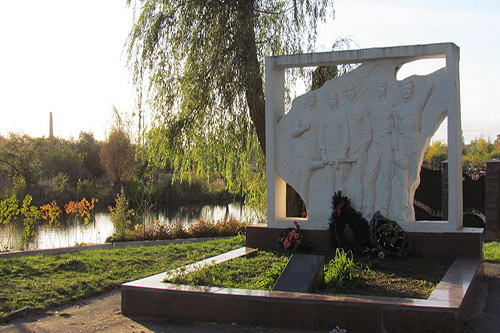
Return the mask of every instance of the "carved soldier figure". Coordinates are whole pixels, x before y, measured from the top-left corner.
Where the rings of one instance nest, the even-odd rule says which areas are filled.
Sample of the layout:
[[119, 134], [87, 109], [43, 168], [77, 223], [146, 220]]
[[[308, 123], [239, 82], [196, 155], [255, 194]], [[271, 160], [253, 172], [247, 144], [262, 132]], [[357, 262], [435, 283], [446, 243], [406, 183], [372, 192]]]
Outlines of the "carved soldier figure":
[[395, 128], [396, 132], [394, 144], [394, 159], [396, 166], [396, 170], [395, 175], [398, 182], [398, 188], [400, 192], [396, 194], [398, 201], [398, 220], [414, 220], [412, 205], [413, 201], [412, 193], [414, 193], [419, 174], [421, 146], [423, 141], [421, 137], [422, 115], [423, 110], [432, 90], [432, 82], [427, 82], [423, 85], [425, 90], [415, 95], [415, 86], [414, 81], [410, 80], [405, 82], [401, 85], [401, 93], [403, 100], [400, 104], [396, 106], [395, 115]]
[[388, 213], [391, 194], [391, 182], [394, 174], [393, 143], [392, 135], [394, 126], [393, 113], [393, 107], [391, 102], [387, 100], [387, 81], [383, 80], [377, 80], [375, 87], [376, 97], [373, 99], [368, 108], [369, 111], [373, 135], [371, 144], [368, 151], [368, 156], [364, 184], [364, 206], [363, 213], [366, 218], [371, 218], [375, 211], [375, 204], [378, 202], [377, 208], [383, 216], [387, 216]]
[[338, 163], [346, 159], [349, 146], [349, 125], [346, 116], [342, 111], [338, 109], [338, 95], [335, 90], [332, 90], [328, 99], [328, 110], [322, 116], [319, 128], [319, 138], [321, 158], [327, 171], [328, 182], [332, 190], [330, 197], [338, 190], [345, 192], [345, 185], [346, 167], [345, 163]]
[[319, 136], [318, 131], [318, 115], [316, 109], [316, 103], [317, 101], [316, 92], [312, 91], [308, 93], [307, 100], [307, 109], [300, 115], [297, 123], [292, 132], [292, 136], [295, 138], [301, 137], [299, 151], [299, 157], [303, 158], [303, 163], [306, 165], [305, 176], [299, 187], [302, 189], [302, 199], [307, 205], [308, 199], [308, 189], [311, 176], [311, 170], [315, 167], [313, 161], [316, 161], [320, 159], [318, 140]]
[[347, 98], [347, 101], [343, 110], [347, 117], [349, 126], [350, 142], [347, 159], [355, 162], [351, 164], [347, 187], [347, 195], [351, 198], [353, 205], [356, 210], [361, 211], [362, 207], [363, 185], [363, 178], [366, 162], [366, 157], [367, 149], [371, 139], [372, 131], [368, 111], [365, 105], [357, 101], [356, 97], [357, 93], [356, 88], [352, 82], [348, 82], [344, 92]]

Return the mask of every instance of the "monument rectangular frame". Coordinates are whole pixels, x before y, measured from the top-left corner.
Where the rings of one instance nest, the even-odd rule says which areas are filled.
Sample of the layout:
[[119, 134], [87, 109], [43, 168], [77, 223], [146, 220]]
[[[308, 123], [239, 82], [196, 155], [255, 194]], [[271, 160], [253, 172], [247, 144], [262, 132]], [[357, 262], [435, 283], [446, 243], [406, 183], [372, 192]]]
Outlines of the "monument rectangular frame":
[[[268, 226], [282, 228], [293, 227], [293, 221], [299, 219], [286, 217], [286, 182], [276, 173], [276, 158], [275, 131], [277, 123], [285, 113], [285, 91], [284, 86], [286, 69], [308, 67], [361, 63], [366, 61], [387, 59], [402, 58], [412, 61], [421, 59], [446, 58], [446, 89], [449, 99], [447, 104], [448, 170], [448, 221], [424, 221], [412, 222], [398, 221], [405, 230], [426, 232], [460, 230], [463, 226], [462, 175], [462, 155], [459, 70], [459, 47], [451, 42], [434, 44], [403, 46], [327, 52], [266, 57], [265, 66], [265, 77], [266, 99], [265, 106], [266, 128], [267, 204]], [[303, 223], [301, 228], [308, 229], [307, 223]]]

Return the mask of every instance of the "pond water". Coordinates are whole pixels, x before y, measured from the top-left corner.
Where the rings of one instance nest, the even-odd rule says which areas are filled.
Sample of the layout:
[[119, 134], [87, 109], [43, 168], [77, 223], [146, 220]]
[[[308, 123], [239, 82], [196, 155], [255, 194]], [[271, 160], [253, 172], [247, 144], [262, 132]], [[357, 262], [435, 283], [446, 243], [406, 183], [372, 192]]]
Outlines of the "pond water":
[[[107, 237], [111, 236], [114, 232], [114, 228], [109, 218], [109, 213], [106, 211], [97, 211], [95, 214], [94, 222], [87, 226], [80, 222], [75, 222], [73, 218], [66, 221], [62, 221], [61, 226], [55, 228], [44, 225], [39, 226], [35, 237], [29, 245], [28, 249], [43, 249], [72, 246], [83, 243], [88, 244], [99, 244], [104, 243]], [[181, 221], [185, 224], [188, 225], [201, 219], [206, 221], [229, 220], [233, 219], [240, 221], [257, 222], [261, 216], [237, 202], [223, 205], [187, 205], [172, 207], [168, 207], [153, 211], [146, 215], [143, 222], [148, 224], [152, 221], [160, 221], [170, 223]], [[6, 226], [0, 226], [0, 250], [8, 249], [13, 250], [18, 250], [22, 248], [23, 227], [20, 222]]]

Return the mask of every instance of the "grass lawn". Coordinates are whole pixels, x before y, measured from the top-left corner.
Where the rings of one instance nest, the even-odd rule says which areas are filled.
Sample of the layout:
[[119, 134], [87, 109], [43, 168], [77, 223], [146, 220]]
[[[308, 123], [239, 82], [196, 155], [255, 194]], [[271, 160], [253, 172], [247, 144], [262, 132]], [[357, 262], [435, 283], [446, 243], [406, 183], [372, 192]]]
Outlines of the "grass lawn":
[[211, 266], [188, 274], [180, 274], [171, 279], [164, 280], [164, 282], [192, 285], [215, 286], [221, 286], [229, 288], [270, 290], [286, 265], [289, 257], [288, 255], [280, 254], [275, 252], [263, 251], [259, 251], [250, 257], [241, 257], [216, 265]]
[[[26, 257], [9, 259], [0, 259], [0, 320], [7, 318], [9, 314], [21, 310], [42, 310], [52, 306], [65, 304], [69, 301], [94, 296], [118, 287], [122, 283], [173, 269], [244, 246], [245, 240], [243, 235], [232, 238], [200, 243], [104, 250], [92, 250], [71, 254]], [[386, 257], [385, 259], [373, 258], [360, 258], [355, 261], [365, 269], [355, 271], [354, 278], [340, 286], [324, 286], [323, 291], [329, 290], [341, 294], [383, 295], [401, 297], [426, 298], [447, 270], [452, 261], [418, 258], [395, 259]], [[270, 290], [286, 263], [289, 257], [272, 252], [261, 251], [251, 258], [240, 258], [212, 267], [189, 276], [176, 277], [175, 282], [201, 285]], [[500, 263], [500, 242], [489, 242], [484, 245], [484, 261]]]
[[245, 239], [243, 235], [232, 238], [200, 243], [104, 250], [92, 250], [71, 254], [26, 257], [9, 259], [0, 259], [0, 320], [5, 319], [8, 314], [23, 309], [28, 310], [42, 310], [51, 306], [64, 304], [71, 300], [90, 297], [118, 287], [122, 283], [163, 272], [244, 246]]
[[500, 263], [500, 242], [488, 242], [484, 244], [484, 245], [483, 251], [484, 261], [491, 262], [495, 262]]

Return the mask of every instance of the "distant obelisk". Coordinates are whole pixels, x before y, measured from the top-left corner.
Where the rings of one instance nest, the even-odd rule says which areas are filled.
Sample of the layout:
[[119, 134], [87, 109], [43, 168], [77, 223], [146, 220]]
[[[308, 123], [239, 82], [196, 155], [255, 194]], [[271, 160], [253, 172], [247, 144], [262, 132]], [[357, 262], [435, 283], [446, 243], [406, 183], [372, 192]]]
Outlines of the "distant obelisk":
[[49, 138], [53, 138], [53, 119], [52, 112], [50, 112], [50, 116], [49, 131]]

